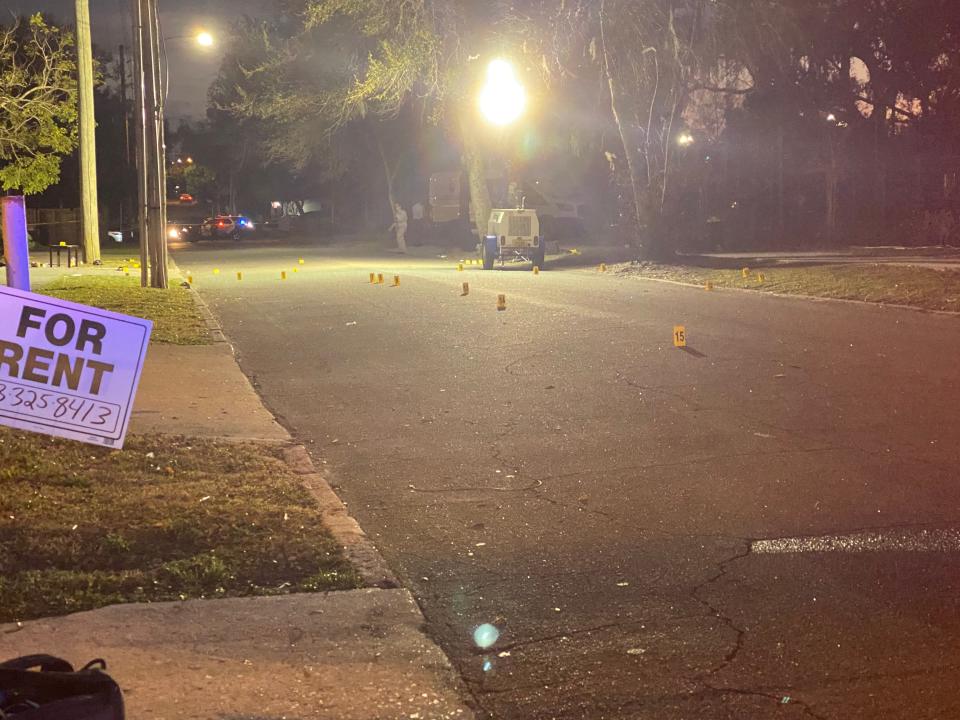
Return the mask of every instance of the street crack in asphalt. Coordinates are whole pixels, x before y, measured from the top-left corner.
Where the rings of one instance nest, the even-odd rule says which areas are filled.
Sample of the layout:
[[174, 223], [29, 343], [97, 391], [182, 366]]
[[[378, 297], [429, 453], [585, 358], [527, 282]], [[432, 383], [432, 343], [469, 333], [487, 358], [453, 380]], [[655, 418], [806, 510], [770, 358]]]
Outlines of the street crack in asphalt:
[[[704, 692], [719, 694], [731, 694], [762, 697], [780, 704], [788, 697], [783, 694], [774, 694], [755, 689], [718, 686], [711, 684], [709, 679], [733, 663], [743, 649], [747, 631], [736, 624], [732, 617], [724, 613], [722, 609], [702, 596], [702, 591], [727, 576], [731, 565], [754, 554], [753, 549], [756, 540], [744, 538], [740, 540], [744, 547], [738, 552], [720, 561], [717, 565], [717, 572], [700, 583], [691, 590], [690, 597], [707, 609], [712, 617], [717, 618], [723, 626], [735, 634], [734, 643], [721, 662], [694, 680], [704, 687]], [[827, 720], [822, 716], [817, 714], [811, 706], [801, 700], [789, 697], [786, 704], [793, 704], [802, 708], [805, 714], [817, 720]]]

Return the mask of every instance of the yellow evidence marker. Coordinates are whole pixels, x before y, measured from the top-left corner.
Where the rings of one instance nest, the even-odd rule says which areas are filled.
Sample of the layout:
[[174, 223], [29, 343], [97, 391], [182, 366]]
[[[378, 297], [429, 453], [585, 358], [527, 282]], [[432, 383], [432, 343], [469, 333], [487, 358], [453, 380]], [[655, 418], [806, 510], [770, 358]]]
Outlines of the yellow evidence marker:
[[382, 273], [378, 273], [377, 276], [377, 284], [384, 284], [384, 277]]
[[305, 263], [304, 258], [300, 257], [299, 259], [298, 257], [298, 264], [300, 265], [304, 265]]
[[399, 287], [400, 285], [400, 276], [398, 275], [394, 275], [393, 280], [393, 287]]
[[376, 284], [376, 274], [370, 271], [369, 276], [369, 283], [372, 284]]
[[220, 272], [219, 268], [214, 268], [213, 270], [213, 274], [215, 275], [219, 275], [220, 273]]
[[458, 264], [457, 269], [458, 272], [462, 272], [464, 269], [462, 262]]
[[462, 285], [462, 291], [461, 296], [465, 296], [469, 294], [469, 283], [467, 282], [463, 282]]
[[281, 271], [280, 276], [282, 281], [287, 279], [287, 275], [286, 271]]
[[756, 277], [758, 284], [762, 284], [765, 280], [765, 276], [762, 272], [758, 272], [756, 276]]
[[188, 284], [192, 285], [193, 283], [193, 276], [188, 274], [187, 279]]
[[704, 289], [707, 291], [712, 291], [714, 288], [712, 281], [708, 280], [707, 280], [705, 284]]
[[747, 267], [743, 267], [741, 271], [741, 273], [743, 278], [747, 278], [749, 277], [750, 269]]
[[674, 346], [679, 348], [686, 347], [685, 327], [682, 325], [675, 325], [673, 332], [673, 342]]
[[539, 266], [534, 265], [532, 270], [534, 275], [538, 275], [540, 273], [540, 269]]
[[498, 294], [497, 303], [497, 308], [496, 306], [497, 311], [506, 311], [506, 294]]
[[242, 279], [242, 272], [238, 271], [236, 274], [236, 277], [238, 281], [241, 281]]

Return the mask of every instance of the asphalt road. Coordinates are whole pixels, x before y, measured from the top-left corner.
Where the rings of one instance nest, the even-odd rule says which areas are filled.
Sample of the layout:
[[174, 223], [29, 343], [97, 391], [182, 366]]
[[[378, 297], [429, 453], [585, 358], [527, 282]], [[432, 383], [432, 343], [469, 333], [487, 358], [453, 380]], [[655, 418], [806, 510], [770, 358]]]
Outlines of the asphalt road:
[[[248, 246], [186, 249], [175, 258], [211, 306], [268, 406], [326, 467], [340, 495], [424, 608], [431, 631], [458, 666], [479, 709], [494, 718], [837, 718], [960, 718], [960, 491], [958, 487], [960, 319], [878, 307], [695, 289], [584, 270], [458, 272], [449, 260], [351, 256], [341, 251]], [[494, 623], [501, 637], [486, 653], [473, 644], [473, 630], [481, 623]], [[400, 273], [400, 287], [370, 286], [368, 272]], [[690, 348], [672, 347], [673, 324], [685, 324]], [[495, 310], [498, 293], [506, 293], [507, 311]]]

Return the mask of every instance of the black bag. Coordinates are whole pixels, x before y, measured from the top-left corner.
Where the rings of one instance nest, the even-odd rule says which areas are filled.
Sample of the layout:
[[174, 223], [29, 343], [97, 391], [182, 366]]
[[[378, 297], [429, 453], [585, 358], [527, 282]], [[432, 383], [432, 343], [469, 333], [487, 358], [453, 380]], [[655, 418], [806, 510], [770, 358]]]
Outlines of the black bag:
[[105, 673], [106, 664], [102, 659], [93, 660], [77, 672], [66, 660], [46, 655], [31, 655], [0, 663], [0, 719], [19, 720], [124, 720], [124, 710], [121, 690], [115, 681]]

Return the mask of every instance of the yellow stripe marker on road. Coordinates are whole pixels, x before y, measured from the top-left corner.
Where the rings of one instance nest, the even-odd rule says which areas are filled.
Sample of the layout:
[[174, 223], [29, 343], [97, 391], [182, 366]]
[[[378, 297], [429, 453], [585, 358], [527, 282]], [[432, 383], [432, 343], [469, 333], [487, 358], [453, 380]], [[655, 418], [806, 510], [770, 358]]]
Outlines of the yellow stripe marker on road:
[[506, 311], [506, 294], [498, 294], [497, 303], [496, 307], [497, 311]]

